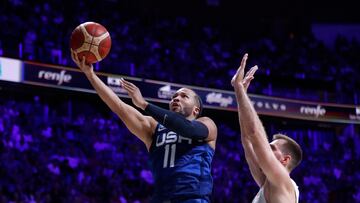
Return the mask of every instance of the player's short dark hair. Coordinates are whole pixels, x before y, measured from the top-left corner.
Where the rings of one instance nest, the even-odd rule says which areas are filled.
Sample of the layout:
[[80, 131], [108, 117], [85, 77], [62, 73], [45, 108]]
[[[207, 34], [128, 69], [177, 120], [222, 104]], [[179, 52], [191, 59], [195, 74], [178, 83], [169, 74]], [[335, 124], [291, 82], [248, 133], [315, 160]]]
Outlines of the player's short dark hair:
[[300, 146], [296, 141], [289, 137], [283, 134], [278, 133], [278, 134], [273, 135], [273, 140], [276, 140], [281, 139], [286, 141], [286, 143], [280, 147], [280, 149], [283, 153], [288, 154], [291, 156], [291, 159], [289, 167], [290, 171], [291, 171], [295, 168], [301, 163], [303, 154], [302, 150]]
[[196, 116], [197, 118], [201, 116], [203, 108], [203, 103], [201, 98], [194, 90], [195, 96], [195, 100], [196, 104], [199, 108], [199, 114]]

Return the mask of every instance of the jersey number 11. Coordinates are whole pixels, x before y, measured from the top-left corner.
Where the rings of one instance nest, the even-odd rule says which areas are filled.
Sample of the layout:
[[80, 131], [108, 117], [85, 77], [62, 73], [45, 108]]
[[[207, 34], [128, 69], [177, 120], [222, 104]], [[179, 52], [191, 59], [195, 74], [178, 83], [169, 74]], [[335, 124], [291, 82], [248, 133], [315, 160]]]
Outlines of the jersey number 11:
[[[163, 168], [165, 168], [170, 167], [170, 168], [174, 167], [175, 157], [176, 148], [176, 144], [173, 144], [169, 145], [169, 144], [165, 146], [165, 152], [164, 157]], [[170, 157], [169, 156], [170, 153]], [[169, 160], [170, 159], [170, 162]]]

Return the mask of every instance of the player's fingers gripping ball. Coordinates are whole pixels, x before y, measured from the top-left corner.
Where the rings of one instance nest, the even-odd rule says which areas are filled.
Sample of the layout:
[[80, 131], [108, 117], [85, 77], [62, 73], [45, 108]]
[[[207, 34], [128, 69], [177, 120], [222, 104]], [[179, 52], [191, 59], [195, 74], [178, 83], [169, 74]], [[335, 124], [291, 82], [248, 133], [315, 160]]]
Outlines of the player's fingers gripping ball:
[[71, 49], [73, 49], [75, 53], [77, 53], [78, 58], [81, 59], [85, 56], [85, 63], [90, 64], [98, 62], [105, 58], [108, 54], [111, 48], [111, 38], [109, 33], [105, 27], [98, 23], [94, 22], [85, 22], [76, 27], [73, 31], [71, 35], [70, 44]]

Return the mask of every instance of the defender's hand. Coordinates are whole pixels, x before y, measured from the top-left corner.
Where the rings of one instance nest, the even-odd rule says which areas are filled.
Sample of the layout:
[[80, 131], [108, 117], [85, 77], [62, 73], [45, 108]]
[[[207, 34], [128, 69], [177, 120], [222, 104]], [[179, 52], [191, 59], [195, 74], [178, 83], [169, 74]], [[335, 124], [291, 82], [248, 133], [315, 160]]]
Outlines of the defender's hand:
[[243, 87], [246, 93], [251, 81], [254, 79], [254, 75], [258, 68], [257, 66], [253, 66], [246, 74], [244, 78], [244, 72], [246, 65], [246, 63], [248, 56], [247, 52], [243, 57], [240, 65], [236, 73], [233, 77], [231, 81], [231, 85], [235, 88]]
[[256, 65], [252, 67], [245, 75], [245, 76], [243, 80], [243, 86], [246, 93], [248, 88], [249, 87], [250, 83], [254, 78], [254, 75], [257, 70], [258, 70], [258, 65], [257, 67]]

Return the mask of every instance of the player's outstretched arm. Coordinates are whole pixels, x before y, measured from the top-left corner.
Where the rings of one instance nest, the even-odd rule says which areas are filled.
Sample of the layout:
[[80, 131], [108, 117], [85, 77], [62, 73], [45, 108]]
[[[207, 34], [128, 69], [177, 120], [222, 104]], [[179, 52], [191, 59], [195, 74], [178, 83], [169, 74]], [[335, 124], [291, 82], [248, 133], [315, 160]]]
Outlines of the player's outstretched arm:
[[93, 70], [93, 66], [86, 64], [84, 58], [80, 61], [72, 49], [72, 58], [79, 68], [83, 71], [90, 82], [100, 97], [114, 113], [116, 113], [119, 117], [125, 124], [129, 130], [141, 140], [142, 140], [149, 149], [152, 141], [152, 135], [155, 129], [156, 125], [156, 121], [150, 117], [142, 114], [137, 110], [131, 106], [125, 103], [107, 86], [103, 83]]
[[[238, 111], [239, 113], [239, 120], [241, 135], [241, 140], [245, 155], [246, 160], [248, 164], [251, 174], [258, 186], [261, 187], [264, 183], [266, 178], [259, 165], [252, 145], [250, 141], [246, 135], [244, 134], [248, 133], [246, 128], [243, 127], [246, 124], [242, 124], [242, 119], [241, 118], [240, 111]], [[248, 86], [249, 88], [250, 82], [254, 79], [254, 75], [257, 70], [257, 66], [254, 66], [247, 72], [245, 76], [241, 82], [243, 86], [245, 92], [247, 92]], [[233, 77], [231, 81], [232, 86], [236, 85], [235, 82], [240, 79], [236, 78], [238, 77], [242, 77], [237, 74], [240, 74], [241, 69], [239, 68], [236, 73]], [[247, 55], [245, 55], [242, 60], [242, 62], [241, 66], [245, 66], [246, 58], [247, 60]]]
[[197, 139], [201, 139], [210, 142], [215, 140], [217, 135], [217, 129], [215, 124], [210, 118], [206, 117], [202, 117], [192, 121], [188, 120], [183, 116], [177, 113], [164, 109], [152, 104], [149, 104], [143, 97], [138, 87], [132, 83], [123, 79], [122, 78], [122, 82], [123, 88], [127, 91], [129, 95], [132, 99], [134, 105], [144, 110], [152, 116], [156, 120], [163, 125], [171, 130], [180, 134], [185, 137]]
[[239, 120], [241, 125], [244, 132], [241, 136], [246, 136], [253, 148], [253, 152], [262, 171], [265, 175], [267, 180], [271, 183], [275, 183], [280, 186], [291, 184], [289, 175], [284, 167], [280, 163], [276, 158], [271, 149], [263, 126], [261, 121], [252, 105], [244, 87], [243, 79], [244, 77], [244, 70], [246, 65], [247, 55], [245, 55], [237, 72], [233, 79], [233, 85], [234, 87], [238, 105]]

